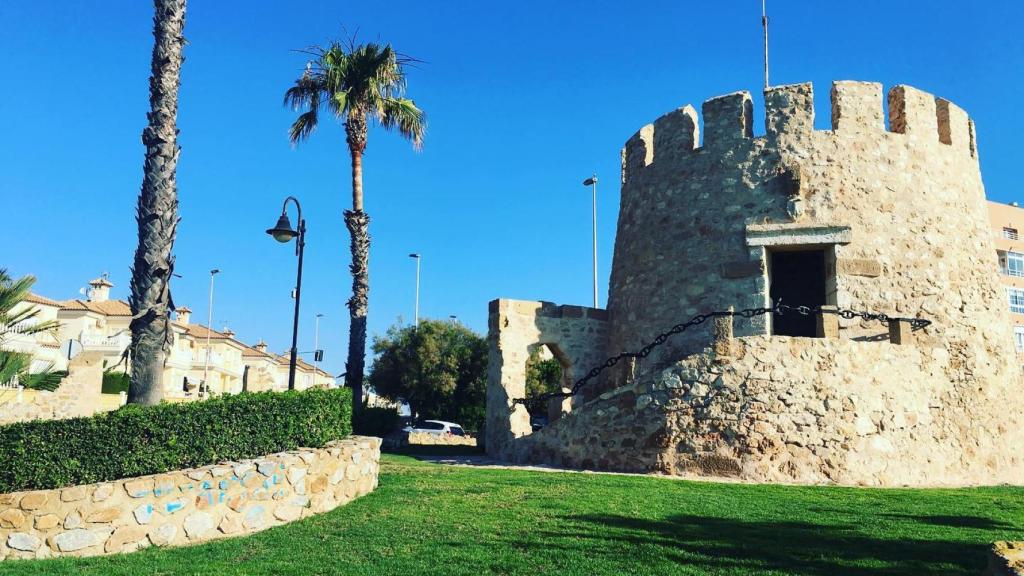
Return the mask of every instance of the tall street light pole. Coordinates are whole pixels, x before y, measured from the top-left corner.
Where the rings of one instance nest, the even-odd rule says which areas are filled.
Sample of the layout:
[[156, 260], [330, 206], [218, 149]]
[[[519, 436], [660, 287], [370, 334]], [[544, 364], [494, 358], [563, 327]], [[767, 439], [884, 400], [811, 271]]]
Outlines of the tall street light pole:
[[214, 278], [216, 274], [220, 273], [220, 270], [215, 268], [210, 271], [209, 299], [208, 308], [208, 317], [205, 352], [204, 373], [199, 393], [201, 398], [209, 389], [208, 382], [208, 378], [211, 350], [212, 313], [213, 311], [214, 285]]
[[593, 308], [599, 308], [598, 293], [598, 272], [597, 241], [597, 211], [596, 196], [598, 179], [595, 174], [583, 181], [583, 186], [592, 186], [593, 196], [593, 209], [592, 213], [593, 227], [593, 231], [592, 235], [593, 239]]
[[[288, 389], [294, 391], [298, 349], [297, 345], [299, 321], [302, 274], [306, 227], [301, 214], [301, 207], [298, 200], [292, 196], [288, 196], [283, 203], [281, 214], [275, 227], [265, 231], [279, 242], [286, 243], [297, 237], [296, 252], [298, 258], [297, 277], [294, 297], [295, 301], [293, 323], [292, 344], [290, 354]], [[298, 230], [293, 230], [287, 214], [287, 204], [292, 201], [296, 206], [298, 221]]]
[[[319, 342], [319, 327], [320, 321], [324, 314], [318, 312], [315, 317], [315, 333], [314, 356], [314, 362], [315, 372], [319, 370], [320, 355]], [[314, 382], [316, 377], [314, 373]]]
[[414, 326], [418, 326], [419, 310], [420, 279], [420, 273], [421, 255], [417, 253], [412, 253], [408, 256], [416, 260], [416, 276], [415, 297], [414, 320]]

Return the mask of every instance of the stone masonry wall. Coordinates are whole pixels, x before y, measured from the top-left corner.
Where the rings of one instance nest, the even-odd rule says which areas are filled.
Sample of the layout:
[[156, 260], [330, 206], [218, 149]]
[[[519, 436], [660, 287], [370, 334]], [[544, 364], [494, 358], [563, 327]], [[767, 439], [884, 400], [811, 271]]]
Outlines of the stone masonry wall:
[[491, 377], [488, 400], [488, 452], [495, 456], [589, 468], [740, 477], [746, 480], [879, 485], [953, 485], [1019, 483], [1024, 476], [1024, 432], [1016, 421], [1024, 409], [1021, 377], [987, 217], [973, 121], [953, 103], [907, 86], [895, 86], [888, 93], [889, 129], [884, 127], [881, 84], [837, 81], [831, 88], [831, 130], [815, 130], [812, 85], [775, 86], [765, 92], [765, 136], [754, 137], [751, 95], [739, 92], [710, 99], [702, 105], [704, 140], [700, 143], [696, 110], [686, 105], [639, 129], [622, 150], [622, 190], [602, 354], [587, 353], [589, 367], [622, 352], [638, 350], [661, 332], [696, 315], [719, 310], [772, 307], [772, 255], [793, 250], [821, 251], [824, 267], [822, 302], [783, 302], [792, 306], [820, 304], [932, 320], [929, 327], [912, 333], [905, 323], [888, 326], [854, 316], [819, 325], [819, 338], [774, 336], [772, 314], [737, 317], [718, 335], [719, 321], [707, 322], [674, 336], [637, 363], [609, 371], [564, 417], [533, 434], [506, 399], [522, 390], [501, 354], [525, 347], [516, 314], [492, 314]]
[[477, 439], [470, 436], [458, 436], [451, 434], [436, 434], [424, 432], [414, 432], [404, 434], [402, 445], [446, 446], [477, 446]]
[[[562, 364], [563, 380], [567, 383], [572, 382], [601, 361], [606, 341], [606, 314], [604, 310], [577, 306], [558, 306], [552, 303], [499, 299], [491, 302], [489, 309], [489, 358], [487, 400], [486, 445], [489, 453], [499, 457], [506, 457], [506, 448], [513, 440], [531, 432], [529, 414], [524, 406], [512, 403], [514, 399], [525, 397], [526, 365], [531, 351], [538, 345], [547, 345]], [[567, 400], [561, 411], [569, 412], [571, 401]]]
[[176, 546], [254, 532], [336, 508], [377, 488], [380, 439], [368, 437], [351, 437], [318, 449], [301, 449], [248, 460], [97, 484], [0, 495], [0, 559], [82, 556], [127, 552], [150, 546]]
[[[948, 350], [964, 345], [984, 354], [1004, 356], [1008, 366], [1013, 363], [1012, 336], [988, 223], [972, 120], [953, 103], [907, 86], [896, 86], [888, 93], [889, 129], [884, 127], [882, 86], [873, 82], [834, 82], [831, 92], [832, 130], [814, 130], [814, 97], [811, 84], [776, 86], [765, 92], [765, 136], [753, 137], [751, 96], [745, 91], [713, 98], [703, 103], [704, 137], [700, 144], [696, 111], [690, 105], [666, 114], [634, 135], [624, 146], [621, 203], [610, 284], [608, 355], [635, 349], [674, 324], [701, 313], [734, 306], [736, 310], [769, 305], [771, 252], [806, 247], [826, 250], [827, 304], [896, 315], [927, 317], [935, 322], [925, 333]], [[705, 347], [712, 337], [706, 325], [674, 338], [672, 344], [639, 365], [639, 372], [666, 366]], [[885, 327], [843, 319], [839, 333], [847, 339], [884, 338]], [[770, 334], [770, 316], [736, 323], [737, 336]]]
[[999, 357], [975, 356], [967, 347], [950, 356], [945, 348], [847, 340], [757, 336], [734, 339], [729, 346], [702, 351], [668, 368], [606, 393], [544, 429], [517, 440], [514, 449], [517, 460], [595, 469], [705, 476], [728, 476], [753, 481], [892, 486], [970, 485], [1020, 482], [1024, 475], [1024, 433], [1013, 419], [1024, 410], [1020, 379], [994, 380], [989, 378], [1002, 370]]
[[68, 367], [68, 376], [63, 379], [59, 387], [53, 392], [46, 391], [26, 390], [20, 392], [8, 389], [0, 390], [0, 425], [9, 423], [39, 419], [63, 419], [91, 415], [99, 411], [111, 410], [116, 407], [102, 396], [103, 354], [98, 352], [83, 352], [71, 360]]

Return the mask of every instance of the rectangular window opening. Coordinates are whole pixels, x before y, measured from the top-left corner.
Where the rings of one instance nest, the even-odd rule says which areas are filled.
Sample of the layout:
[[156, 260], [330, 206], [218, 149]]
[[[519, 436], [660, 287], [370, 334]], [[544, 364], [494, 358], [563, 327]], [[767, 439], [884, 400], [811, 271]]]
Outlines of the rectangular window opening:
[[1024, 289], [1016, 288], [1007, 288], [1007, 291], [1010, 309], [1012, 313], [1024, 314]]
[[1016, 228], [1008, 227], [1003, 227], [1003, 237], [1012, 240], [1019, 240], [1018, 230]]
[[[769, 295], [773, 303], [780, 303], [790, 306], [805, 306], [813, 308], [826, 304], [826, 290], [827, 286], [825, 252], [822, 248], [812, 250], [770, 251], [770, 284]], [[791, 311], [783, 314], [774, 314], [772, 318], [772, 334], [786, 336], [817, 337], [817, 315], [804, 315]]]

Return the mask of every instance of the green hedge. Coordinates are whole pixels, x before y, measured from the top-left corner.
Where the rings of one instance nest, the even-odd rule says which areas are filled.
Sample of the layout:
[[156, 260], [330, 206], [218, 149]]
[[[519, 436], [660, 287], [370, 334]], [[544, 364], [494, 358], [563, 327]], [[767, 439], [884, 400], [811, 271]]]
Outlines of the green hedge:
[[106, 394], [118, 394], [121, 392], [127, 392], [130, 384], [130, 378], [128, 374], [124, 372], [105, 371], [103, 375], [101, 393]]
[[116, 411], [91, 417], [52, 421], [34, 421], [0, 426], [0, 493], [100, 482], [213, 464], [223, 461], [250, 458], [301, 447], [318, 447], [351, 434], [351, 390], [342, 388], [329, 390], [315, 389], [299, 392], [262, 392], [225, 396], [198, 402], [159, 405], [150, 407], [126, 406]]
[[353, 423], [356, 433], [363, 435], [370, 436], [383, 437], [397, 430], [401, 420], [399, 415], [397, 409], [385, 407], [364, 407], [359, 416]]

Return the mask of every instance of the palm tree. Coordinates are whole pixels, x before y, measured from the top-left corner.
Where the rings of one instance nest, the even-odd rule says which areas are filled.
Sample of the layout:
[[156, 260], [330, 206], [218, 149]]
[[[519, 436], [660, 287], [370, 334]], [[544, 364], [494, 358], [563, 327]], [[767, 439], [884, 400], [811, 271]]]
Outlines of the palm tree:
[[0, 269], [0, 383], [7, 383], [15, 380], [21, 385], [29, 389], [53, 390], [57, 388], [61, 380], [67, 373], [63, 371], [52, 371], [50, 368], [30, 373], [30, 368], [33, 360], [31, 354], [4, 349], [12, 334], [19, 334], [27, 336], [43, 333], [55, 334], [58, 327], [57, 321], [37, 321], [40, 310], [34, 307], [22, 305], [35, 281], [34, 276], [26, 276], [17, 280], [12, 279], [6, 269]]
[[169, 340], [169, 313], [173, 308], [169, 285], [174, 263], [172, 252], [178, 220], [178, 205], [176, 183], [176, 168], [179, 152], [176, 126], [180, 77], [183, 54], [186, 0], [154, 0], [155, 11], [153, 32], [154, 37], [149, 88], [150, 108], [148, 123], [141, 136], [145, 149], [144, 176], [137, 206], [138, 244], [132, 268], [130, 305], [132, 311], [130, 352], [132, 361], [132, 371], [128, 397], [129, 403], [156, 404], [161, 400], [164, 356]]
[[351, 236], [350, 248], [352, 257], [350, 269], [353, 279], [352, 295], [347, 304], [350, 315], [349, 345], [346, 366], [346, 385], [353, 389], [356, 410], [360, 409], [363, 383], [369, 284], [368, 277], [368, 260], [370, 240], [368, 232], [369, 218], [363, 208], [362, 161], [366, 147], [369, 122], [375, 122], [386, 129], [396, 129], [418, 149], [421, 145], [426, 126], [425, 115], [412, 100], [404, 98], [406, 85], [405, 66], [416, 61], [398, 53], [390, 46], [373, 43], [357, 44], [353, 38], [346, 43], [334, 42], [326, 47], [314, 47], [309, 51], [315, 58], [284, 96], [284, 105], [303, 111], [290, 127], [290, 140], [294, 144], [307, 139], [317, 126], [321, 108], [344, 122], [347, 143], [351, 159], [352, 193], [352, 210], [345, 210], [345, 222]]

